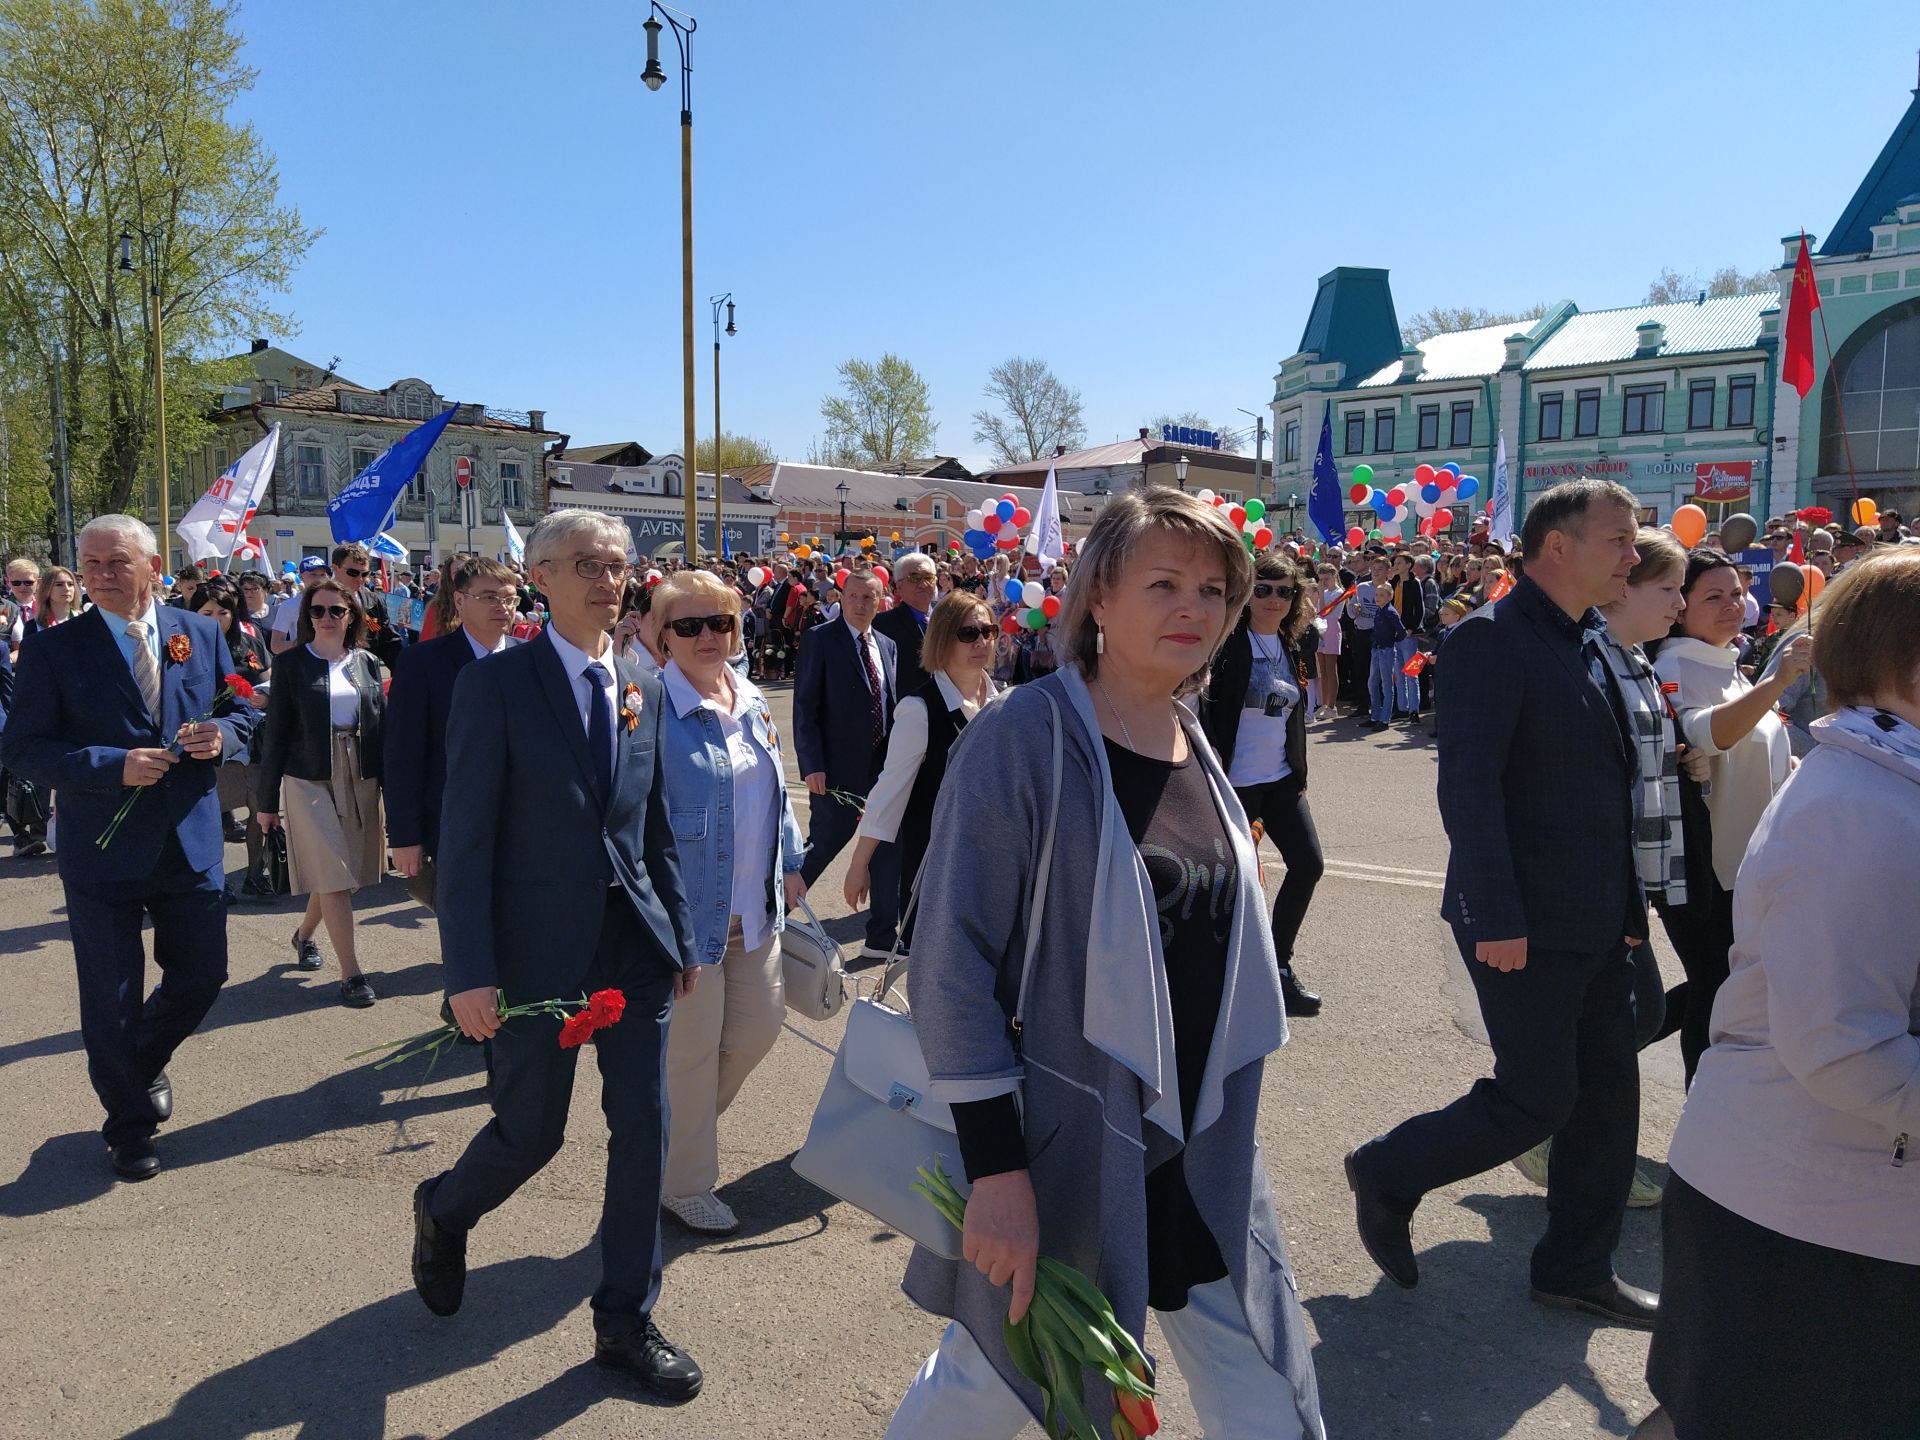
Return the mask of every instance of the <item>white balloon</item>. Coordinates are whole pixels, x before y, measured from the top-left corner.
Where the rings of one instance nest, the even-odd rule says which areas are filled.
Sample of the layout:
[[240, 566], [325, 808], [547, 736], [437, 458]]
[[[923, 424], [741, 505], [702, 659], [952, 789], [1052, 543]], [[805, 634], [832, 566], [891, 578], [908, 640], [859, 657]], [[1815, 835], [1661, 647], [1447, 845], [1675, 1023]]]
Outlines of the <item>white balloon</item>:
[[1045, 588], [1041, 583], [1034, 581], [1027, 581], [1022, 588], [1022, 599], [1025, 607], [1029, 609], [1039, 608], [1046, 596]]
[[749, 570], [748, 577], [750, 584], [757, 589], [765, 583], [768, 574], [763, 568], [756, 566]]
[[1430, 517], [1438, 507], [1434, 504], [1416, 497], [1412, 502], [1416, 513], [1423, 519]]
[[976, 508], [968, 511], [966, 516], [968, 528], [974, 530], [981, 529], [985, 513], [980, 509]]
[[1216, 498], [1215, 493], [1209, 488], [1204, 488], [1197, 492], [1197, 498], [1204, 503], [1212, 504]]

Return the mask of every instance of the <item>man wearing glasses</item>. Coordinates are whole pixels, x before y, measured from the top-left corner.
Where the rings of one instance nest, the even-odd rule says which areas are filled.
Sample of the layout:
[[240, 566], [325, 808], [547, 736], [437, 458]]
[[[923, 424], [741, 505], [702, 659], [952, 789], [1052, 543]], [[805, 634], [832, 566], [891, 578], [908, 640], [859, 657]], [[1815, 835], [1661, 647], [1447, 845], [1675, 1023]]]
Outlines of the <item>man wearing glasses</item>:
[[330, 578], [327, 562], [320, 557], [311, 555], [302, 559], [299, 565], [300, 590], [281, 601], [274, 613], [269, 640], [270, 649], [275, 656], [295, 647], [299, 613], [304, 592], [317, 584]]
[[404, 642], [391, 621], [383, 598], [366, 585], [373, 565], [368, 550], [356, 541], [335, 545], [331, 555], [333, 579], [345, 592], [358, 598], [367, 618], [367, 647], [390, 671], [394, 671]]
[[[464, 1034], [491, 1043], [493, 1121], [475, 1136], [453, 1168], [422, 1183], [414, 1195], [413, 1283], [431, 1311], [450, 1316], [463, 1301], [467, 1233], [550, 1161], [562, 1146], [579, 1049], [559, 1046], [560, 1020], [537, 1016], [500, 1020], [500, 1000], [510, 1005], [614, 989], [625, 995], [623, 1017], [592, 1037], [609, 1135], [601, 1237], [602, 1275], [592, 1298], [596, 1361], [674, 1402], [692, 1399], [703, 1383], [698, 1364], [661, 1334], [653, 1315], [661, 1291], [666, 1036], [675, 998], [695, 988], [695, 935], [667, 807], [660, 736], [666, 703], [661, 683], [615, 652], [610, 639], [629, 574], [627, 527], [613, 516], [572, 509], [545, 518], [526, 541], [532, 577], [549, 604], [551, 623], [531, 640], [465, 665], [454, 688], [447, 724], [445, 795], [437, 843], [437, 911], [450, 1007]], [[498, 612], [508, 586], [493, 568], [471, 577], [462, 615]], [[521, 864], [521, 845], [537, 836], [541, 863]]]

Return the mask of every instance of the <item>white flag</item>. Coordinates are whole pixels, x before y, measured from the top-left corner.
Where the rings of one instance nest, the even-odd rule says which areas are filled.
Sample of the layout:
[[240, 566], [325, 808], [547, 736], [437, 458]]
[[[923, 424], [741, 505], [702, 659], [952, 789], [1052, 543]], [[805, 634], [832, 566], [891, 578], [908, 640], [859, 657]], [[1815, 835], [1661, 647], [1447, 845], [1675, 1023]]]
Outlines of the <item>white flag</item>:
[[228, 558], [245, 539], [245, 529], [272, 477], [281, 428], [277, 423], [266, 436], [234, 461], [184, 515], [176, 528], [190, 558], [197, 561], [215, 557]]
[[510, 514], [503, 507], [502, 516], [504, 525], [507, 550], [510, 559], [517, 564], [524, 564], [525, 543], [513, 522]]
[[1050, 465], [1037, 511], [1034, 515], [1025, 546], [1027, 553], [1036, 556], [1043, 572], [1049, 571], [1065, 555], [1059, 511], [1054, 467]]
[[1504, 548], [1513, 534], [1513, 498], [1503, 428], [1499, 435], [1492, 490], [1491, 509], [1491, 536]]

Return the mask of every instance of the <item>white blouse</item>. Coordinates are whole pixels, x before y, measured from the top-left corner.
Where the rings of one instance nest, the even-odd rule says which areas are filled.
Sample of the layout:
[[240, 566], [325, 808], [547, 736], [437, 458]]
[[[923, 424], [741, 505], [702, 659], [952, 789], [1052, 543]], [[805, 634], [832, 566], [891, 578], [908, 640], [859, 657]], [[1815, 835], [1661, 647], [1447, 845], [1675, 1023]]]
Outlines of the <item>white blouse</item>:
[[[883, 771], [869, 792], [857, 835], [889, 843], [896, 840], [921, 763], [926, 755], [930, 722], [925, 701], [915, 695], [901, 698], [896, 706]], [[935, 672], [935, 682], [949, 709], [958, 707], [970, 722], [982, 707], [962, 695], [943, 672]], [[989, 705], [1006, 692], [990, 681]]]
[[352, 652], [347, 652], [336, 660], [327, 660], [309, 645], [309, 652], [326, 663], [328, 671], [328, 691], [331, 724], [336, 727], [349, 727], [357, 724], [359, 713], [359, 699], [349, 669]]

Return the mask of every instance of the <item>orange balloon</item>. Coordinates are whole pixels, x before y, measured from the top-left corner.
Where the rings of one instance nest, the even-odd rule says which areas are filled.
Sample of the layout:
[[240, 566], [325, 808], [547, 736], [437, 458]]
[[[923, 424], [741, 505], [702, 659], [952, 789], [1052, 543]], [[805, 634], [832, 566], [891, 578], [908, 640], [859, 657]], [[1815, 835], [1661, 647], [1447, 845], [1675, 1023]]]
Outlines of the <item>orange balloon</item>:
[[1673, 532], [1688, 549], [1698, 546], [1704, 537], [1708, 527], [1708, 518], [1704, 510], [1692, 504], [1683, 504], [1675, 510], [1670, 523]]
[[1872, 499], [1864, 497], [1855, 501], [1852, 507], [1852, 517], [1856, 525], [1871, 525], [1877, 523], [1878, 516], [1877, 503]]
[[1808, 563], [1798, 566], [1805, 576], [1805, 586], [1796, 608], [1801, 613], [1805, 613], [1807, 606], [1823, 592], [1827, 577], [1814, 564]]

